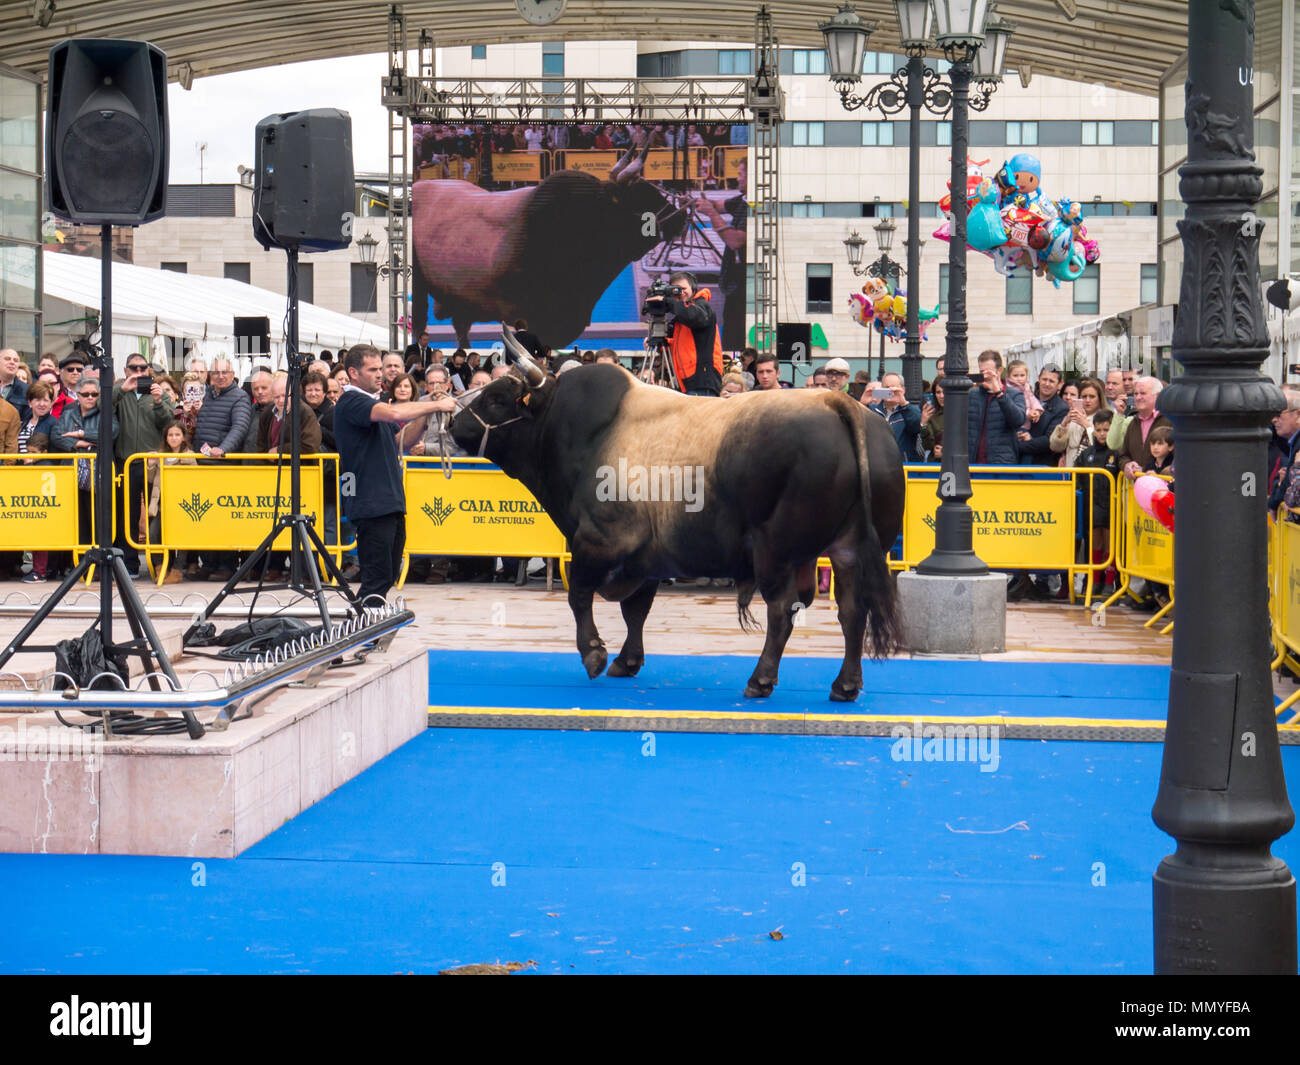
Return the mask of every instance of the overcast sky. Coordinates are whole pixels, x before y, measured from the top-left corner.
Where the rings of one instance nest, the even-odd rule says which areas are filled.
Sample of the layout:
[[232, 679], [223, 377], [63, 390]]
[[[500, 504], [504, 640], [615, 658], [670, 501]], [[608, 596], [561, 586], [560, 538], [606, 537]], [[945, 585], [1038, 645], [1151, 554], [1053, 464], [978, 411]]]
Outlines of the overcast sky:
[[257, 122], [270, 114], [316, 108], [338, 108], [351, 114], [354, 166], [356, 172], [387, 172], [387, 112], [380, 102], [380, 80], [386, 68], [386, 53], [315, 61], [196, 79], [188, 92], [175, 83], [169, 84], [170, 182], [175, 184], [196, 183], [200, 180], [200, 143], [208, 144], [203, 156], [203, 181], [209, 184], [238, 182], [237, 165], [253, 166], [255, 153], [254, 132]]

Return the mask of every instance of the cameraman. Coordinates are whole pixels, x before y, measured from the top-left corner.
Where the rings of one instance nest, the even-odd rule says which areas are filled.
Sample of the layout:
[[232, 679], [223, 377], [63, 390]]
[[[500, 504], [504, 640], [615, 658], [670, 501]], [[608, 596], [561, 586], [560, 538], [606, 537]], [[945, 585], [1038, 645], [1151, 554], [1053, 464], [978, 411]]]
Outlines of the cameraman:
[[647, 305], [661, 304], [673, 320], [669, 325], [667, 344], [680, 388], [688, 395], [716, 396], [720, 394], [723, 365], [721, 341], [715, 313], [709, 304], [709, 293], [706, 288], [696, 292], [695, 277], [688, 272], [680, 271], [670, 275], [669, 284], [679, 290], [673, 295], [647, 297]]

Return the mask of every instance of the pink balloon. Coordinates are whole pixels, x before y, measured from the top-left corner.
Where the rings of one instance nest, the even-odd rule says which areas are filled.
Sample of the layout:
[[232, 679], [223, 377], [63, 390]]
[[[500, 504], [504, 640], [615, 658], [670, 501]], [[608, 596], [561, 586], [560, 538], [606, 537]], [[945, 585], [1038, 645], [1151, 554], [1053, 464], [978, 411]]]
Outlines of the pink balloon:
[[1155, 517], [1152, 507], [1152, 499], [1156, 492], [1167, 490], [1167, 483], [1159, 477], [1149, 474], [1138, 477], [1134, 483], [1134, 492], [1137, 503], [1148, 516]]

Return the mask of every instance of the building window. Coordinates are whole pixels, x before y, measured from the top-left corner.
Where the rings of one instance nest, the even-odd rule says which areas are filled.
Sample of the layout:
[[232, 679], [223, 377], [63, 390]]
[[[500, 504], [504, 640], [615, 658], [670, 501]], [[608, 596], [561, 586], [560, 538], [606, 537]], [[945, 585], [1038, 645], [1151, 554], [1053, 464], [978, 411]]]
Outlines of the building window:
[[823, 218], [825, 205], [821, 203], [805, 202], [796, 202], [792, 204], [792, 217], [797, 218]]
[[951, 122], [936, 122], [936, 144], [939, 146], [950, 146], [952, 143], [952, 129]]
[[159, 267], [163, 270], [184, 274], [188, 274], [188, 267], [186, 262], [161, 262]]
[[308, 303], [314, 303], [314, 263], [299, 263], [298, 270], [298, 293], [300, 301]]
[[743, 49], [723, 49], [718, 52], [719, 67], [718, 71], [720, 75], [749, 75], [751, 66], [751, 51]]
[[486, 59], [486, 45], [471, 45], [471, 60], [481, 60]]
[[808, 263], [806, 269], [806, 309], [808, 314], [827, 314], [832, 312], [832, 282], [833, 268], [831, 264]]
[[351, 263], [351, 286], [350, 313], [375, 313], [377, 309], [377, 269], [373, 264]]
[[229, 262], [224, 264], [223, 271], [224, 278], [241, 282], [245, 284], [251, 284], [251, 271], [250, 264], [246, 262], [240, 263], [235, 263]]
[[939, 288], [938, 313], [943, 314], [948, 313], [949, 279], [949, 264], [940, 264], [939, 269]]
[[1005, 314], [1010, 315], [1033, 315], [1033, 275], [1026, 272], [1023, 276], [1013, 277], [1008, 277], [1006, 281]]
[[1077, 315], [1099, 315], [1099, 266], [1094, 263], [1086, 266], [1082, 274], [1073, 284], [1073, 313]]
[[1006, 145], [1038, 145], [1038, 123], [1034, 121], [1007, 121], [1006, 126]]
[[793, 74], [826, 74], [826, 54], [824, 49], [796, 49], [793, 53]]
[[542, 76], [564, 76], [564, 42], [560, 41], [552, 42], [543, 42], [542, 51]]
[[893, 123], [885, 121], [886, 122], [863, 122], [861, 143], [865, 146], [891, 146], [895, 144]]
[[1153, 263], [1141, 264], [1140, 271], [1141, 282], [1140, 293], [1140, 304], [1155, 304], [1159, 302], [1158, 287], [1158, 265]]
[[798, 146], [824, 146], [824, 122], [793, 122], [793, 145]]
[[1110, 146], [1114, 144], [1114, 121], [1083, 121], [1082, 126], [1082, 145]]
[[1155, 120], [1151, 120], [1151, 137], [1150, 144], [1157, 147], [1159, 143], [1159, 122]]
[[896, 57], [891, 53], [878, 53], [869, 51], [864, 53], [862, 70], [862, 74], [873, 74], [888, 75], [894, 72]]

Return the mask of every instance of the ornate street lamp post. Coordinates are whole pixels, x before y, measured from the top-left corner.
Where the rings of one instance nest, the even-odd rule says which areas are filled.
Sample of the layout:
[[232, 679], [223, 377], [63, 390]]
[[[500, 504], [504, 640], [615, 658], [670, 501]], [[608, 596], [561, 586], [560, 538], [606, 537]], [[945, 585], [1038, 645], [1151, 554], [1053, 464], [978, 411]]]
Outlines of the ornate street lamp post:
[[1177, 593], [1168, 715], [1160, 785], [1152, 817], [1177, 842], [1177, 852], [1164, 858], [1153, 877], [1154, 968], [1157, 973], [1297, 973], [1296, 884], [1290, 870], [1269, 848], [1295, 823], [1282, 772], [1270, 672], [1265, 495], [1269, 416], [1286, 406], [1278, 387], [1258, 371], [1269, 350], [1258, 264], [1260, 221], [1253, 212], [1263, 187], [1254, 152], [1252, 77], [1255, 14], [1253, 0], [1189, 0], [1187, 99], [1188, 160], [1178, 171], [1187, 216], [1178, 223], [1184, 250], [1179, 313], [1173, 335], [1173, 356], [1185, 372], [1160, 394], [1160, 411], [1174, 422], [1179, 452], [1175, 574]]
[[[402, 263], [396, 252], [390, 248], [388, 261], [376, 263], [376, 255], [379, 243], [371, 234], [367, 233], [355, 242], [361, 264], [375, 266], [376, 276], [386, 281], [400, 273], [409, 279], [412, 272], [410, 266]], [[399, 341], [400, 322], [393, 321], [389, 322], [390, 341], [390, 350], [400, 352]]]
[[[913, 281], [909, 292], [904, 370], [905, 390], [910, 402], [921, 401], [917, 270], [919, 266], [919, 118], [922, 107], [938, 115], [952, 111], [951, 170], [952, 223], [949, 250], [949, 289], [945, 365], [945, 444], [939, 479], [934, 551], [912, 573], [900, 578], [906, 641], [916, 650], [978, 653], [1003, 649], [1005, 642], [1005, 580], [989, 572], [974, 552], [968, 436], [970, 380], [968, 374], [965, 286], [969, 106], [982, 111], [988, 104], [1003, 61], [1012, 26], [998, 18], [986, 27], [989, 0], [895, 0], [908, 65], [859, 98], [852, 96], [871, 29], [847, 6], [822, 27], [833, 77], [846, 110], [869, 105], [888, 115], [910, 108], [908, 269]], [[952, 67], [947, 84], [924, 63], [932, 16], [936, 40]], [[981, 84], [973, 100], [969, 91], [973, 74]], [[927, 585], [927, 577], [950, 579]], [[965, 578], [977, 582], [958, 587]]]

